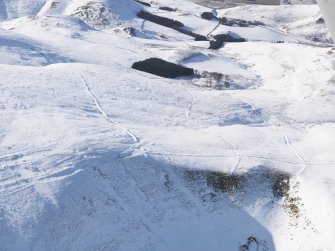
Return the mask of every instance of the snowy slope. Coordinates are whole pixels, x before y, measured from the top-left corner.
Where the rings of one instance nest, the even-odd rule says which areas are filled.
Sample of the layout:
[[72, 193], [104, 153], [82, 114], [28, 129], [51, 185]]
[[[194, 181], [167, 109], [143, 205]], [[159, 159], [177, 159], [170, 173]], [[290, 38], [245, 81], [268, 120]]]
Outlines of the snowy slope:
[[[188, 1], [157, 0], [148, 7], [129, 0], [119, 1], [64, 1], [57, 4], [35, 2], [37, 7], [14, 9], [20, 1], [2, 2], [10, 11], [3, 12], [6, 19], [0, 23], [0, 219], [0, 250], [213, 250], [324, 251], [335, 250], [335, 163], [333, 147], [335, 143], [334, 108], [334, 52], [324, 25], [314, 22], [320, 15], [314, 5], [296, 7], [239, 7], [218, 11], [221, 16], [262, 21], [266, 26], [235, 27], [219, 25], [216, 20], [208, 21], [200, 18], [201, 13], [210, 9]], [[132, 63], [155, 56], [193, 68], [199, 72], [219, 72], [232, 81], [229, 86], [221, 90], [209, 87], [207, 78], [167, 79], [131, 69]], [[193, 37], [136, 17], [140, 10], [182, 21], [187, 29], [202, 35], [232, 32], [248, 40], [242, 43], [226, 43], [220, 50], [209, 50], [209, 41], [195, 41]], [[161, 10], [162, 5], [176, 8], [175, 13]], [[276, 18], [281, 10], [283, 18]], [[306, 30], [297, 28], [307, 24]]]
[[254, 5], [237, 7], [232, 9], [224, 9], [219, 11], [219, 16], [228, 16], [234, 18], [243, 18], [247, 17], [252, 20], [262, 21], [265, 25], [276, 28], [293, 36], [297, 39], [305, 39], [318, 42], [329, 42], [331, 39], [330, 35], [324, 22], [320, 18], [322, 17], [318, 6], [315, 4], [313, 5], [294, 5], [272, 6], [258, 6]]

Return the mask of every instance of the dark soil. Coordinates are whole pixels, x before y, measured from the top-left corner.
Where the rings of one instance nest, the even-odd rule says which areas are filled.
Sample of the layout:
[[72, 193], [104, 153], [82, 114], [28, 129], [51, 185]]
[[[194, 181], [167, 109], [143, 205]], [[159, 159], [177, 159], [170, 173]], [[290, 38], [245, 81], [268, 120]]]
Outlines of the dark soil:
[[185, 76], [190, 76], [194, 75], [194, 71], [192, 68], [188, 68], [177, 64], [171, 63], [161, 59], [157, 58], [151, 58], [143, 61], [140, 61], [133, 64], [132, 68], [141, 71], [153, 74], [162, 77], [169, 78], [173, 78]]

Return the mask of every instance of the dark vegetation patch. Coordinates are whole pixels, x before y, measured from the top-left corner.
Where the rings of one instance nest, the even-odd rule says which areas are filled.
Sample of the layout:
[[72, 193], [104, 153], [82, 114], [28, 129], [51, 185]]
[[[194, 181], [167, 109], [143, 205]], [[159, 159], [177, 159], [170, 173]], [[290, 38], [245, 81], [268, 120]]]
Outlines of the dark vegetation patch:
[[324, 24], [325, 22], [324, 18], [322, 17], [320, 17], [320, 18], [316, 20], [316, 24]]
[[228, 174], [219, 172], [212, 172], [207, 175], [207, 184], [208, 186], [213, 188], [216, 192], [222, 192], [232, 194], [237, 191], [237, 190], [242, 188], [243, 182], [245, 177], [241, 175], [232, 174]]
[[209, 49], [217, 50], [221, 48], [224, 44], [224, 43], [231, 42], [246, 42], [247, 40], [234, 33], [230, 32], [229, 32], [225, 34], [214, 35], [212, 42], [211, 40]]
[[274, 196], [280, 199], [289, 195], [290, 187], [290, 175], [286, 173], [276, 173], [273, 178], [274, 178], [273, 186], [272, 187], [272, 191]]
[[[211, 189], [213, 194], [220, 194], [235, 195], [252, 192], [259, 194], [259, 190], [265, 193], [274, 201], [283, 199], [281, 198], [290, 198], [291, 187], [289, 185], [290, 175], [281, 171], [260, 167], [257, 168], [250, 170], [246, 173], [239, 174], [235, 173], [229, 173], [207, 170], [188, 170], [184, 171], [184, 179], [189, 183], [197, 187], [201, 184], [206, 184], [207, 187]], [[293, 198], [286, 201], [294, 203], [297, 200]], [[289, 206], [293, 208], [295, 206]]]
[[213, 20], [218, 20], [218, 18], [211, 12], [204, 12], [201, 14], [201, 18], [205, 19], [206, 20], [210, 20], [208, 21]]
[[164, 6], [159, 7], [160, 10], [168, 11], [173, 12], [177, 10], [175, 9], [170, 7]]
[[214, 37], [215, 40], [219, 40], [225, 42], [246, 42], [246, 39], [245, 39], [234, 33], [231, 32], [227, 32], [229, 33], [216, 35]]
[[217, 50], [223, 47], [224, 45], [224, 41], [222, 40], [213, 40], [209, 42], [211, 43], [210, 44], [209, 49]]
[[132, 27], [126, 27], [122, 29], [124, 30], [123, 31], [130, 36], [136, 36], [136, 29]]
[[230, 86], [231, 78], [229, 75], [225, 75], [221, 73], [215, 72], [209, 72], [205, 71], [200, 73], [199, 72], [196, 74], [196, 78], [195, 81], [199, 82], [200, 80], [201, 84], [200, 85], [204, 87], [216, 89], [220, 90], [229, 88]]
[[240, 19], [230, 18], [222, 17], [220, 18], [215, 15], [215, 13], [211, 12], [204, 12], [201, 14], [201, 18], [211, 21], [212, 20], [216, 20], [222, 25], [231, 26], [242, 27], [257, 26], [262, 25], [266, 25], [262, 22], [258, 21], [248, 21]]
[[150, 7], [151, 7], [151, 4], [148, 3], [143, 1], [137, 0], [133, 0], [136, 2], [145, 6]]
[[176, 20], [171, 19], [164, 17], [158, 16], [145, 11], [141, 11], [136, 15], [139, 17], [146, 20], [175, 30], [186, 35], [188, 35], [195, 38], [196, 41], [207, 41], [208, 39], [207, 37], [193, 32], [185, 27], [184, 24]]
[[274, 176], [274, 180], [272, 188], [273, 194], [276, 198], [280, 199], [284, 198], [284, 207], [288, 212], [291, 217], [295, 218], [299, 218], [301, 215], [300, 209], [302, 205], [300, 204], [301, 198], [298, 196], [296, 196], [291, 192], [297, 190], [299, 184], [297, 183], [294, 185], [291, 184], [291, 177], [289, 174], [285, 173], [279, 173]]
[[191, 31], [184, 27], [177, 27], [175, 30], [179, 31], [181, 33], [195, 38], [195, 41], [208, 41], [208, 38], [206, 36], [195, 33]]
[[162, 77], [169, 78], [173, 78], [185, 76], [190, 76], [194, 75], [194, 71], [192, 68], [188, 68], [181, 65], [176, 64], [157, 58], [152, 58], [148, 59], [145, 59], [147, 60], [137, 62], [132, 65], [132, 68], [137, 70], [153, 74]]
[[244, 89], [259, 84], [260, 79], [250, 78], [249, 78], [243, 75], [237, 74], [224, 74], [216, 72], [209, 72], [205, 71], [201, 72], [195, 70], [195, 75], [193, 79], [193, 83], [198, 86], [208, 88], [220, 90], [229, 89], [227, 88], [234, 89]]
[[171, 19], [164, 17], [158, 16], [145, 11], [141, 11], [136, 15], [139, 17], [148, 21], [170, 28], [174, 29], [178, 27], [184, 27], [184, 24], [176, 20]]
[[253, 250], [262, 251], [266, 251], [270, 250], [268, 249], [266, 241], [261, 241], [257, 238], [253, 236], [249, 236], [251, 237], [248, 237], [246, 243], [242, 245], [240, 245], [239, 250], [240, 251], [249, 251]]
[[[186, 170], [184, 173], [184, 177], [186, 181], [192, 184], [206, 184], [206, 186], [212, 189], [216, 193], [232, 194], [236, 193], [239, 190], [243, 189], [243, 185], [245, 177], [244, 175], [234, 174], [230, 174], [222, 172], [206, 170]], [[210, 197], [216, 197], [214, 193], [210, 193]]]
[[209, 49], [216, 50], [217, 50], [223, 47], [225, 43], [240, 43], [248, 41], [246, 39], [241, 37], [235, 33], [231, 32], [229, 32], [225, 34], [221, 34], [213, 36], [211, 41], [209, 43]]

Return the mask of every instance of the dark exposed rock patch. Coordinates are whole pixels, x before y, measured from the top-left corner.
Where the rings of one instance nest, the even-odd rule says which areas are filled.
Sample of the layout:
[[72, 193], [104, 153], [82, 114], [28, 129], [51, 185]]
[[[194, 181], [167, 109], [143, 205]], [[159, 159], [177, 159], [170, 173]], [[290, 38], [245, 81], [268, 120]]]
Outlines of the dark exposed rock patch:
[[80, 19], [89, 25], [94, 28], [98, 28], [102, 26], [105, 26], [110, 24], [117, 18], [113, 16], [112, 10], [100, 3], [89, 2], [85, 5], [77, 8], [77, 10], [71, 15]]
[[132, 68], [141, 71], [156, 75], [162, 77], [169, 78], [173, 78], [186, 76], [190, 76], [194, 75], [194, 70], [191, 68], [189, 68], [176, 64], [157, 58], [151, 58], [143, 61], [140, 61], [133, 64]]
[[262, 22], [258, 21], [248, 21], [240, 19], [234, 19], [223, 17], [221, 17], [220, 20], [220, 22], [222, 25], [231, 26], [246, 27], [253, 26], [266, 25]]

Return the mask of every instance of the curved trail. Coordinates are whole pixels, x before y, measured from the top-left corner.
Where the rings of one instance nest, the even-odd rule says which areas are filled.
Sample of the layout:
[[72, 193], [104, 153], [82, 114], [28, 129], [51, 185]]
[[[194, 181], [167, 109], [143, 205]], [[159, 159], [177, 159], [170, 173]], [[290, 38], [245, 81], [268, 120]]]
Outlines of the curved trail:
[[135, 146], [130, 155], [131, 156], [124, 157], [124, 159], [135, 157], [139, 155], [144, 155], [142, 156], [147, 157], [146, 149], [143, 146], [139, 138], [126, 127], [122, 126], [117, 122], [110, 117], [104, 110], [101, 105], [98, 99], [92, 91], [90, 87], [87, 82], [81, 74], [78, 74], [83, 84], [85, 85], [87, 93], [91, 96], [94, 102], [97, 109], [104, 119], [120, 130], [132, 139], [132, 143], [136, 145]]
[[83, 76], [79, 74], [79, 76], [83, 84], [85, 85], [87, 93], [91, 96], [94, 102], [97, 109], [105, 120], [113, 125], [118, 128], [130, 137], [131, 137], [133, 142], [135, 143], [139, 143], [140, 141], [137, 136], [134, 135], [128, 128], [120, 126], [117, 122], [110, 118], [110, 116], [105, 112], [96, 96], [95, 95], [92, 91], [90, 87], [86, 81], [83, 77]]
[[285, 143], [299, 160], [302, 166], [298, 173], [300, 175], [304, 173], [308, 165], [304, 159], [296, 150], [292, 145], [290, 141], [290, 140], [286, 134], [282, 133], [276, 128], [268, 123], [263, 117], [257, 110], [253, 104], [247, 103], [252, 109], [258, 118], [260, 119], [269, 127], [275, 132], [279, 135], [283, 137], [285, 141]]
[[220, 137], [222, 138], [231, 145], [236, 153], [236, 157], [237, 159], [234, 165], [231, 167], [230, 172], [231, 174], [235, 172], [236, 172], [237, 169], [242, 159], [241, 160], [241, 156], [237, 146], [231, 141], [228, 138], [221, 134]]
[[193, 106], [195, 105], [197, 101], [194, 95], [183, 83], [179, 83], [180, 86], [189, 94], [192, 99], [192, 100], [188, 106], [186, 111], [185, 112], [186, 117], [190, 117]]

